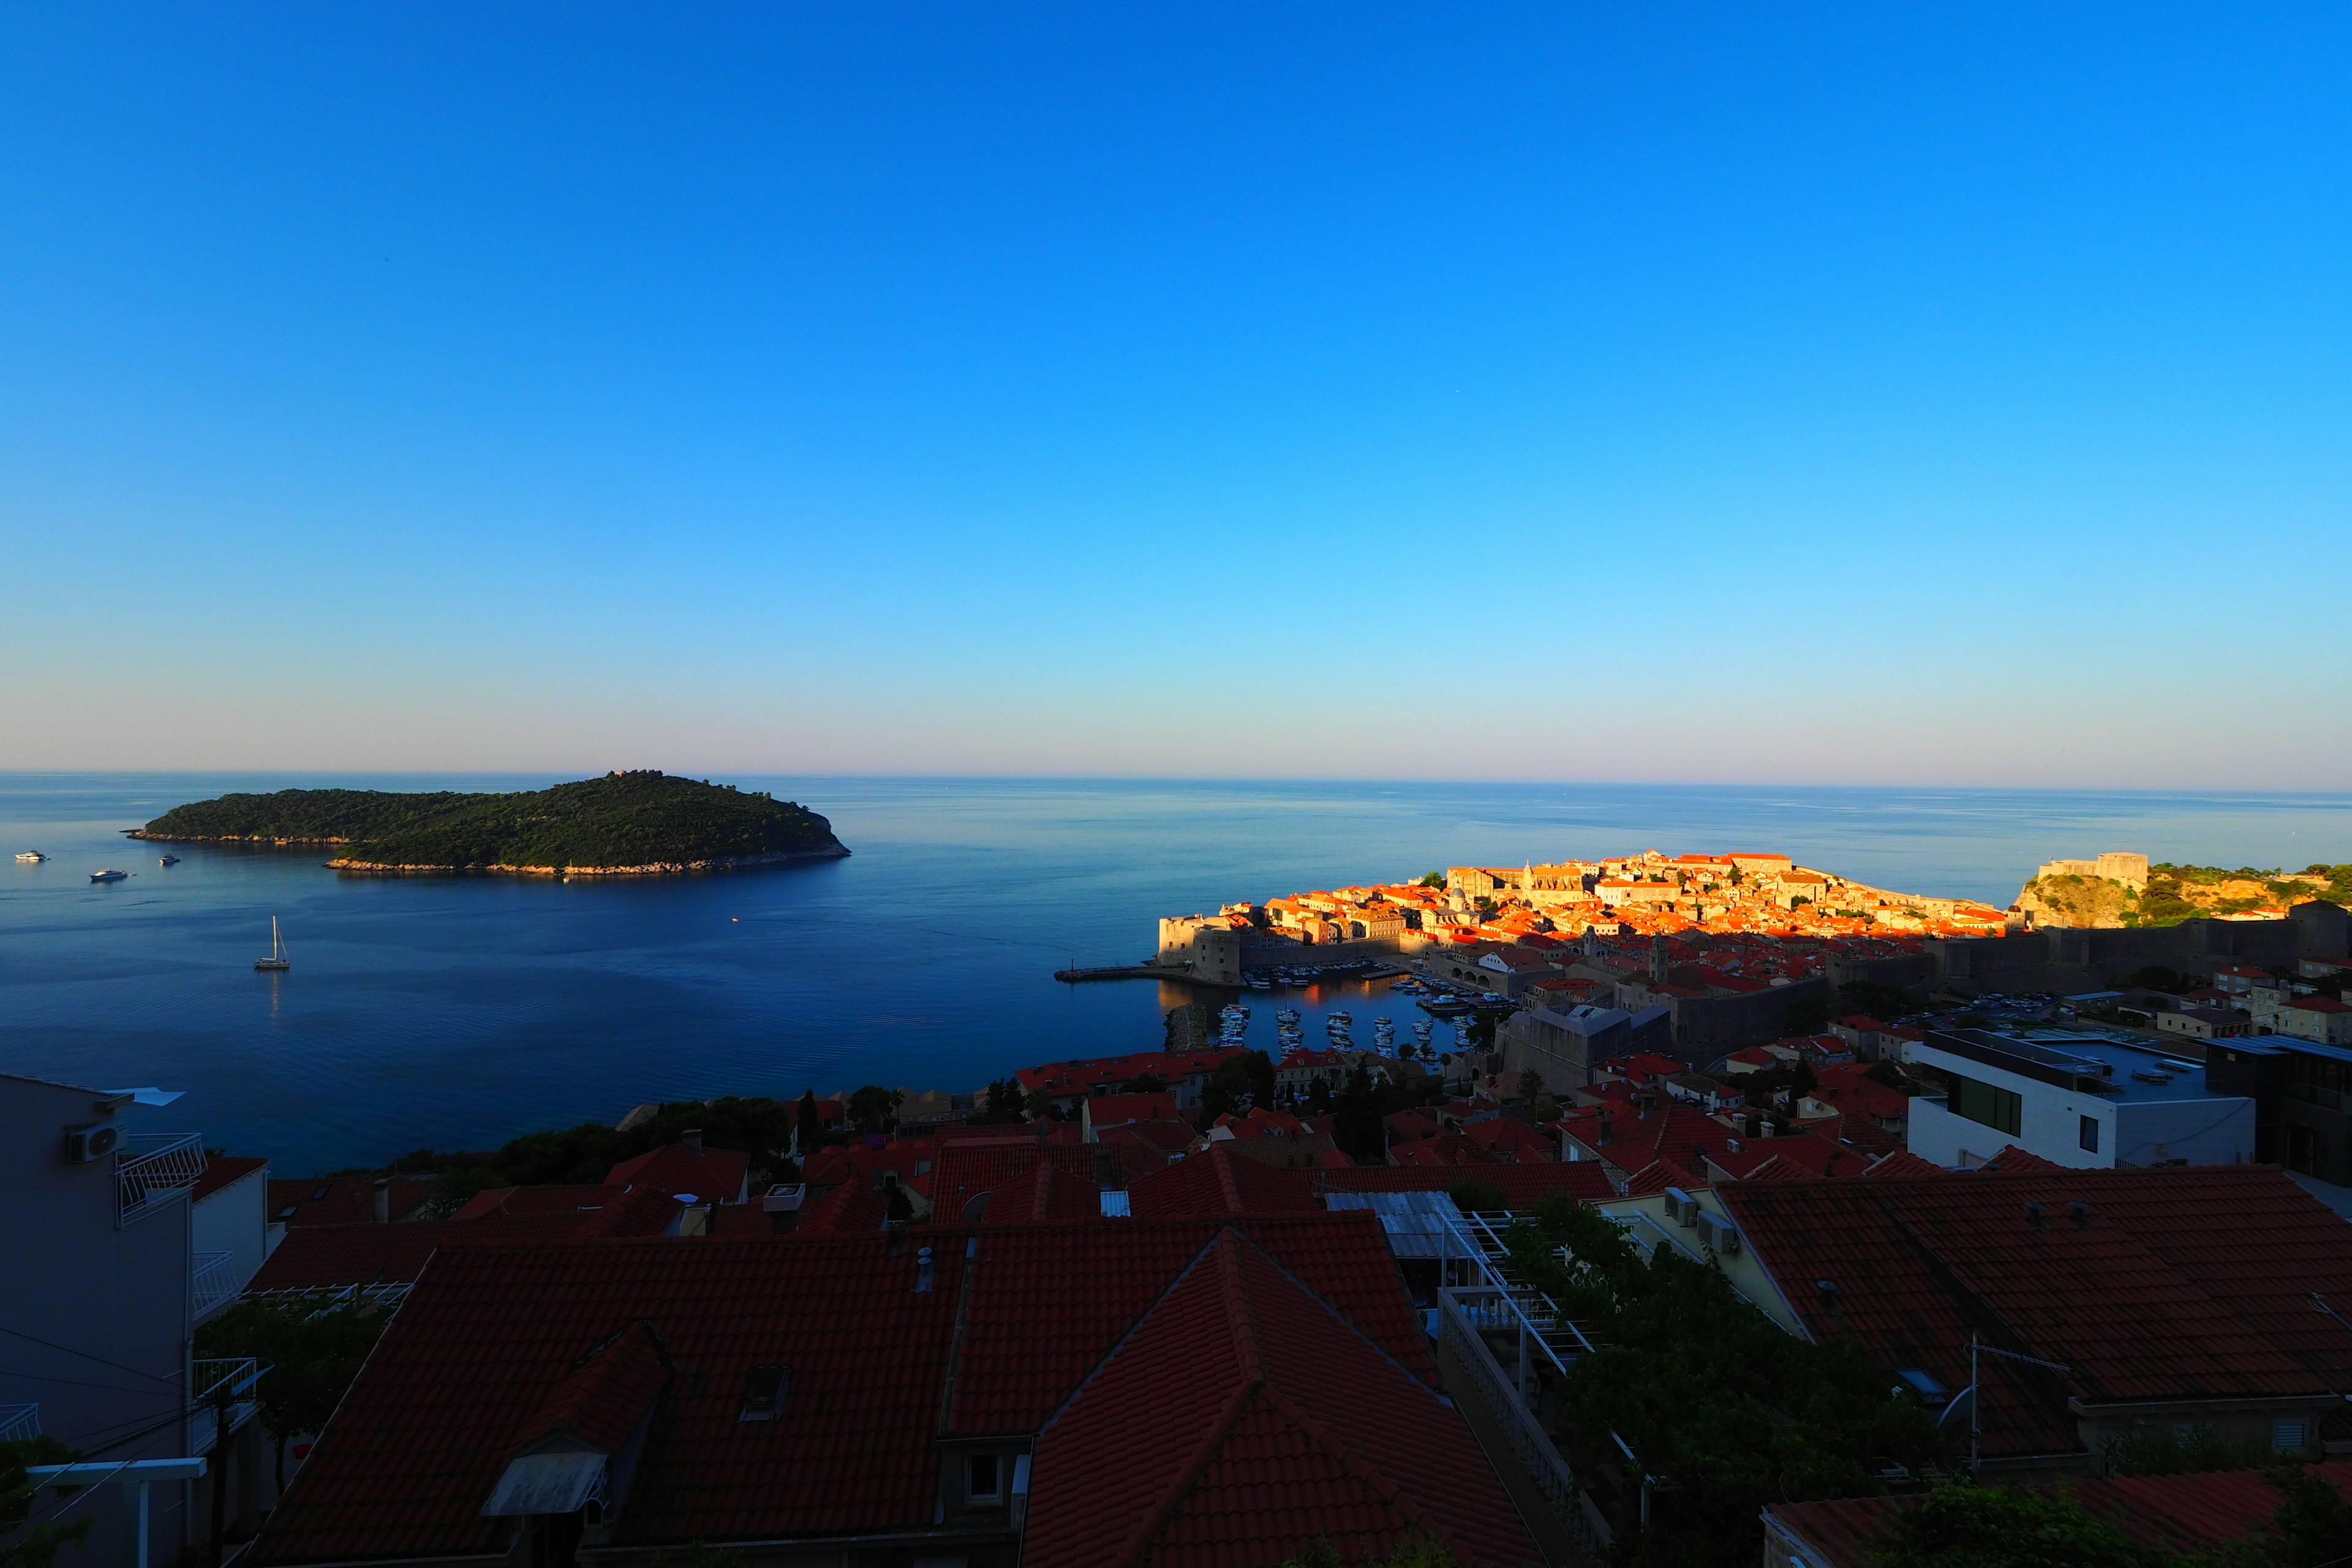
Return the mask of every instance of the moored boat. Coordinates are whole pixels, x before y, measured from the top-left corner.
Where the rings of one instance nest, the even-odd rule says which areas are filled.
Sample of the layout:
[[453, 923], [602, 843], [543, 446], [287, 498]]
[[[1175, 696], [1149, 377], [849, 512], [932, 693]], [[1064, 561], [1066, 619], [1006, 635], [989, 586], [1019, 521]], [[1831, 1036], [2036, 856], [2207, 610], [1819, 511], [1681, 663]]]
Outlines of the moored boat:
[[90, 874], [90, 882], [95, 883], [110, 883], [126, 879], [130, 873], [118, 869], [109, 868]]

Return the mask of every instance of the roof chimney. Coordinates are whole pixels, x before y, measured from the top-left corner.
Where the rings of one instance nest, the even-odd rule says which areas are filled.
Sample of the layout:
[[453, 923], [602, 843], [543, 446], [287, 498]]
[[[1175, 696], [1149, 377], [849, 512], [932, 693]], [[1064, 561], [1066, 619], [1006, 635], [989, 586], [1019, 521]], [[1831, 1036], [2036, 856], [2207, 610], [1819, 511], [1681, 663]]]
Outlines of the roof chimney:
[[933, 1288], [933, 1264], [931, 1248], [927, 1246], [919, 1248], [917, 1276], [914, 1290], [919, 1293], [931, 1291]]
[[2070, 1215], [2074, 1225], [2079, 1228], [2086, 1230], [2091, 1227], [2090, 1207], [2086, 1202], [2075, 1201], [2069, 1204]]
[[2043, 1215], [2043, 1205], [2038, 1202], [2028, 1202], [2023, 1205], [2029, 1225], [2034, 1229], [2041, 1230], [2045, 1228]]
[[1821, 1279], [1816, 1280], [1816, 1287], [1822, 1308], [1828, 1313], [1834, 1314], [1838, 1311], [1837, 1287], [1834, 1281], [1827, 1279]]
[[681, 1141], [690, 1152], [699, 1158], [704, 1152], [703, 1129], [686, 1129], [681, 1135]]
[[390, 1223], [390, 1177], [381, 1177], [374, 1182], [373, 1195], [373, 1217], [377, 1224]]

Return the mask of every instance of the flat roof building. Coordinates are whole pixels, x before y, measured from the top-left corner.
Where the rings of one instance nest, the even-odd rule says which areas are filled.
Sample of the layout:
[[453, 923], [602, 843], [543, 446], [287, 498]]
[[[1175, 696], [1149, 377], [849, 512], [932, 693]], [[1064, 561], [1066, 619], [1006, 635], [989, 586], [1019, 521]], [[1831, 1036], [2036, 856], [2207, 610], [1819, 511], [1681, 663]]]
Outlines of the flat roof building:
[[1907, 1134], [1908, 1152], [1947, 1169], [1972, 1167], [2010, 1143], [2060, 1165], [2080, 1168], [2238, 1163], [2256, 1159], [2256, 1109], [2252, 1097], [2218, 1092], [2207, 1082], [2205, 1064], [2147, 1043], [2081, 1028], [2025, 1027], [1933, 1029], [1905, 1047], [1904, 1058], [1939, 1081], [1942, 1091], [1920, 1095], [1912, 1101]]

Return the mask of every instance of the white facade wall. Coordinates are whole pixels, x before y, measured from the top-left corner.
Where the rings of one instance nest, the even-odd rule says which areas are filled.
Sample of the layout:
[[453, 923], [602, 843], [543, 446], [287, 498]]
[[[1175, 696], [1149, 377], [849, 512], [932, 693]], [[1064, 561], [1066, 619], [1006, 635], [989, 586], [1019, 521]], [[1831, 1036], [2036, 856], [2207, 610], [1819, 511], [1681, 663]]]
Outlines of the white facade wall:
[[[1915, 1042], [1906, 1043], [1906, 1059], [1921, 1067], [1948, 1070], [2020, 1096], [2019, 1131], [2013, 1136], [1957, 1114], [1922, 1096], [1912, 1100], [1906, 1147], [1922, 1159], [1948, 1167], [1974, 1163], [2012, 1143], [2042, 1158], [2074, 1168], [2109, 1168], [2118, 1164], [2147, 1165], [2177, 1159], [2198, 1164], [2242, 1163], [2253, 1157], [2254, 1102], [2247, 1098], [2202, 1096], [2177, 1100], [2116, 1100], [2101, 1095], [2063, 1088]], [[2082, 1119], [2097, 1123], [2097, 1151], [2081, 1148]]]
[[2139, 1102], [2120, 1106], [2118, 1163], [2141, 1166], [2181, 1160], [2192, 1164], [2239, 1163], [2253, 1159], [2255, 1143], [2255, 1106], [2250, 1098], [2210, 1098], [2195, 1100]]
[[266, 1164], [212, 1193], [191, 1206], [191, 1245], [194, 1254], [226, 1253], [231, 1256], [230, 1268], [236, 1288], [242, 1291], [266, 1259], [269, 1248], [267, 1193], [268, 1168]]

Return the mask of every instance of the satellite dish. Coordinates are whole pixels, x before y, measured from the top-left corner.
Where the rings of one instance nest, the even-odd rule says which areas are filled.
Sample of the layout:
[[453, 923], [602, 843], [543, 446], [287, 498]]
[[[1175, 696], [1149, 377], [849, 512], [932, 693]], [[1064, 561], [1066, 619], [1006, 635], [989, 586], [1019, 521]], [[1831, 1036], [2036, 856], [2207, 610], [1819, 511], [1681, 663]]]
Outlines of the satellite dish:
[[1966, 1426], [1972, 1422], [1978, 1396], [1978, 1388], [1973, 1384], [1960, 1391], [1937, 1417], [1939, 1430], [1948, 1431]]

